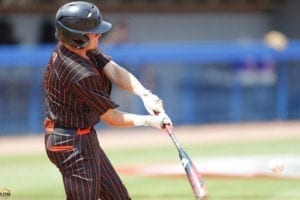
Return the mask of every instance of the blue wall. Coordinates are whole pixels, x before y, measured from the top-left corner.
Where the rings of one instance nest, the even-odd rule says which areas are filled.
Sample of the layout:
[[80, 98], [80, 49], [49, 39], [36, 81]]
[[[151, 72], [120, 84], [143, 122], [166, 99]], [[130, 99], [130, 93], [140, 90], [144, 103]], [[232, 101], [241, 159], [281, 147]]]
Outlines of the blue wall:
[[[105, 53], [112, 56], [114, 60], [131, 71], [140, 79], [143, 84], [161, 97], [170, 116], [176, 124], [193, 124], [227, 122], [281, 120], [300, 119], [300, 88], [298, 79], [300, 72], [300, 41], [290, 41], [288, 48], [284, 51], [278, 52], [267, 47], [263, 43], [256, 41], [240, 43], [230, 42], [206, 42], [190, 43], [186, 42], [174, 43], [134, 43], [123, 45], [103, 46]], [[43, 73], [54, 45], [47, 46], [0, 46], [0, 119], [1, 125], [0, 134], [41, 133], [44, 114], [44, 100], [42, 86]], [[112, 98], [121, 105], [120, 109], [127, 111], [139, 113], [145, 113], [141, 101], [115, 88]]]

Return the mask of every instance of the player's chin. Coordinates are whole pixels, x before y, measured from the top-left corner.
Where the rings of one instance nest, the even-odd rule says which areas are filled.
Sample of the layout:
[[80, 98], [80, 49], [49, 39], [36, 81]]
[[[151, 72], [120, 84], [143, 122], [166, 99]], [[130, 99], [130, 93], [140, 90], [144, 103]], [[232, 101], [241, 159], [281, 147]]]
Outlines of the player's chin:
[[85, 49], [88, 51], [92, 51], [97, 49], [98, 47], [98, 45], [91, 45], [87, 48]]
[[96, 50], [98, 48], [99, 42], [95, 40], [91, 40], [90, 43], [86, 48], [86, 50]]

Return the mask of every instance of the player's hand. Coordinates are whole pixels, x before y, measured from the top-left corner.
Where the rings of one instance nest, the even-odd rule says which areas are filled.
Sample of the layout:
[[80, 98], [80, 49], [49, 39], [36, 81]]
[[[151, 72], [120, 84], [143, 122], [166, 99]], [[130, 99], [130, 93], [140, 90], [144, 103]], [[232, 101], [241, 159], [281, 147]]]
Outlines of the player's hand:
[[143, 95], [142, 93], [141, 98], [144, 104], [145, 109], [147, 110], [149, 114], [154, 115], [157, 113], [165, 113], [163, 106], [163, 102], [162, 101], [158, 96], [153, 94], [149, 91], [147, 90]]
[[171, 125], [172, 127], [172, 122], [170, 118], [169, 118], [167, 114], [163, 113], [161, 113], [157, 115], [151, 115], [147, 117], [145, 124], [145, 126], [149, 126], [159, 129], [164, 129], [165, 127], [165, 125]]

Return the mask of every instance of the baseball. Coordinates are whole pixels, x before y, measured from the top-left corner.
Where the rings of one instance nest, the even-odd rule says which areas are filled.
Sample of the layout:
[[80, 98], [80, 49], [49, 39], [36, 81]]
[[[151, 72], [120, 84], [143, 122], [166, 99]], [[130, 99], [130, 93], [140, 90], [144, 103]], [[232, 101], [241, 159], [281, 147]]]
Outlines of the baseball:
[[273, 159], [269, 161], [268, 166], [268, 167], [272, 172], [277, 173], [281, 172], [283, 169], [283, 162], [279, 159]]

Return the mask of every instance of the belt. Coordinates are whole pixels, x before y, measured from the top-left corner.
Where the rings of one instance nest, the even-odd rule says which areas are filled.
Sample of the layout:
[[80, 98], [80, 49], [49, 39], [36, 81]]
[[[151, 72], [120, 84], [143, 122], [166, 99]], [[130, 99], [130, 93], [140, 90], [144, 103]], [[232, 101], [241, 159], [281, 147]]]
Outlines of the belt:
[[75, 131], [77, 135], [83, 135], [88, 134], [90, 133], [92, 128], [91, 127], [85, 128], [74, 128], [66, 127], [58, 125], [55, 124], [54, 121], [53, 121], [49, 119], [45, 119], [44, 123], [45, 131], [49, 133], [50, 132], [54, 132], [54, 129], [57, 128], [70, 130], [74, 130]]
[[56, 125], [54, 125], [54, 128], [64, 129], [76, 131], [77, 136], [78, 135], [82, 135], [89, 134], [91, 131], [91, 127], [85, 128], [72, 128]]

